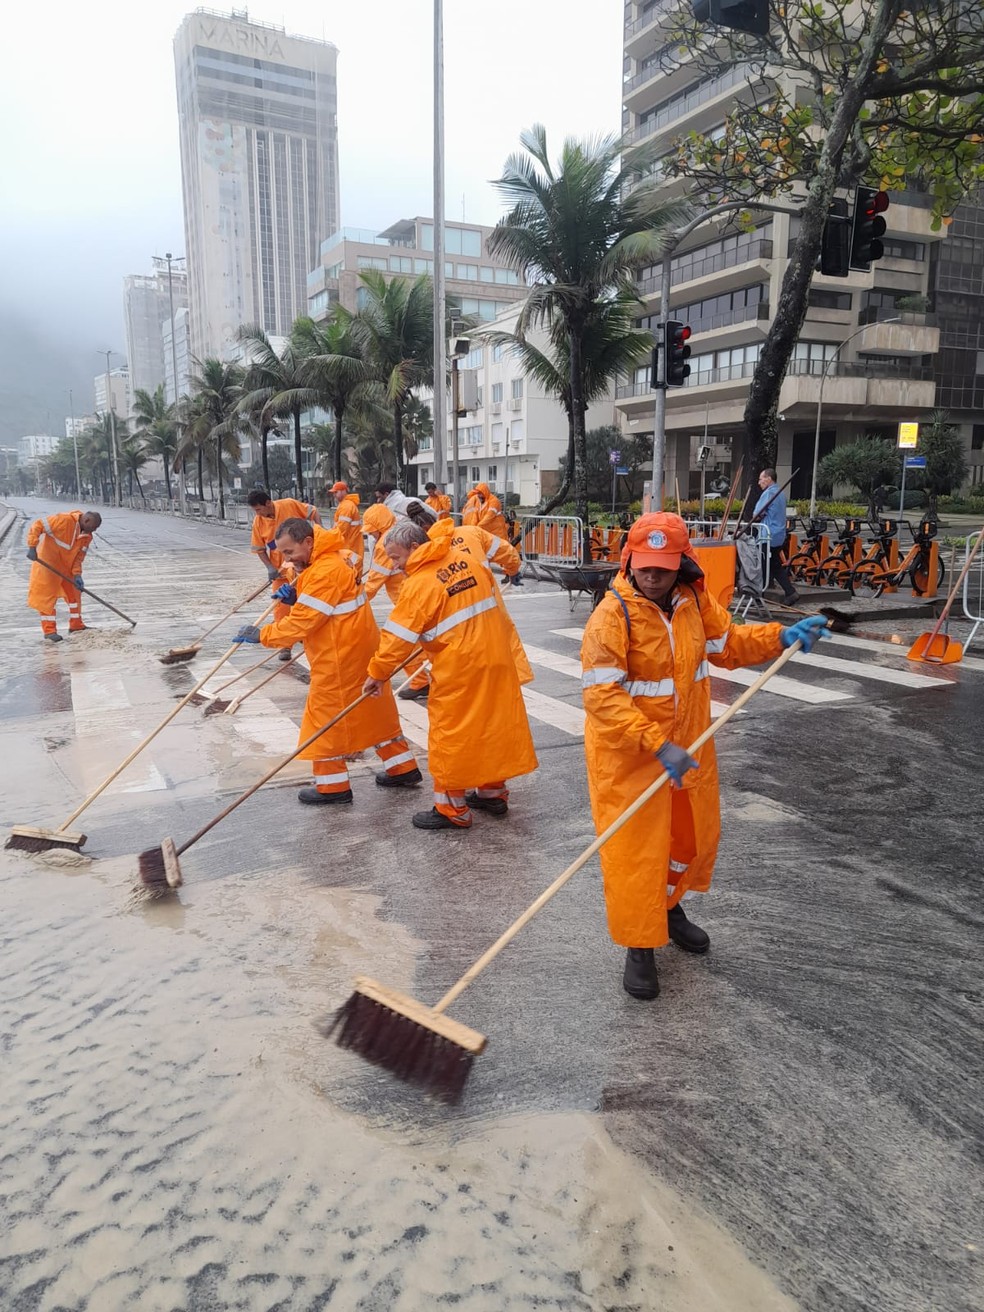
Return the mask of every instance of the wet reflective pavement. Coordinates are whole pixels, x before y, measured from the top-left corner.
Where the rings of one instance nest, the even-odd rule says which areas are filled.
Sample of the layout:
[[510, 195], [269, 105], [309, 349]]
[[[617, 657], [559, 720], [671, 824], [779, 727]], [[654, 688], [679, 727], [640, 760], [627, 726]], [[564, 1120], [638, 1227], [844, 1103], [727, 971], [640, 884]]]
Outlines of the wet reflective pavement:
[[[341, 816], [300, 808], [286, 785], [258, 795], [184, 857], [181, 896], [149, 907], [131, 897], [137, 852], [170, 834], [180, 843], [291, 746], [305, 683], [287, 671], [230, 718], [188, 709], [78, 823], [90, 834], [84, 857], [1, 854], [0, 1042], [4, 1055], [0, 1308], [385, 1309], [393, 1308], [780, 1309], [969, 1312], [982, 1301], [981, 935], [979, 781], [984, 673], [955, 668], [922, 683], [897, 652], [829, 650], [857, 665], [790, 668], [791, 686], [738, 716], [720, 744], [725, 830], [715, 887], [699, 908], [714, 945], [707, 959], [661, 953], [662, 997], [650, 1007], [620, 991], [620, 952], [606, 939], [597, 865], [586, 868], [452, 1009], [490, 1037], [459, 1109], [440, 1108], [320, 1039], [313, 1023], [340, 1003], [362, 971], [432, 1002], [592, 838], [577, 717], [576, 634], [586, 612], [542, 587], [508, 600], [534, 658], [539, 773], [515, 784], [508, 820], [480, 816], [470, 834], [419, 834], [408, 823], [426, 797], [380, 794], [365, 762], [353, 765], [355, 804]], [[156, 654], [187, 641], [258, 581], [243, 533], [110, 510], [85, 575], [94, 588], [140, 621], [132, 633], [87, 604], [86, 622], [108, 626], [46, 648], [23, 601], [27, 561], [10, 536], [1, 548], [3, 823], [57, 824], [221, 654], [235, 620], [189, 666], [160, 666]], [[427, 712], [411, 704], [406, 727], [420, 736]], [[714, 679], [714, 698], [730, 702], [741, 687]]]

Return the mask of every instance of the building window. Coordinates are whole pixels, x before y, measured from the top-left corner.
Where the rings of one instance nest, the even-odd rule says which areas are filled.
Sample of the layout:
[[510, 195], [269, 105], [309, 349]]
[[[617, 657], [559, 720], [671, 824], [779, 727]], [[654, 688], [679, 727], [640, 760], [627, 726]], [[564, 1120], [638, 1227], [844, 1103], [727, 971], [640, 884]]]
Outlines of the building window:
[[433, 270], [433, 261], [418, 258], [413, 260], [414, 268], [414, 273], [418, 275], [423, 274], [432, 274]]
[[884, 257], [902, 259], [923, 262], [925, 258], [926, 244], [889, 238], [882, 243]]
[[852, 297], [850, 292], [842, 292], [816, 288], [809, 291], [808, 296], [808, 305], [813, 308], [819, 308], [833, 310], [844, 310], [848, 311], [851, 309]]
[[471, 469], [471, 482], [479, 482], [481, 478], [481, 472], [480, 467], [474, 466]]
[[408, 274], [413, 272], [413, 261], [410, 257], [389, 256], [389, 271]]
[[511, 397], [514, 399], [520, 399], [523, 395], [524, 380], [521, 378], [516, 378], [511, 381]]
[[492, 423], [491, 430], [491, 439], [493, 443], [502, 443], [504, 435], [504, 425], [500, 422]]
[[498, 471], [497, 470], [497, 465], [493, 464], [489, 464], [488, 473], [487, 477], [489, 481], [494, 482], [497, 478]]
[[478, 266], [467, 264], [460, 264], [456, 266], [458, 280], [478, 281], [479, 270]]
[[971, 445], [971, 451], [977, 451], [984, 450], [984, 424], [976, 424], [972, 426]]
[[[493, 403], [501, 403], [503, 396], [503, 386], [502, 382], [492, 383], [491, 394], [491, 399]], [[497, 346], [495, 350], [500, 349]]]
[[498, 362], [502, 360], [505, 348], [501, 342], [494, 344], [492, 352], [492, 358], [493, 362]]
[[459, 367], [463, 369], [477, 369], [482, 366], [484, 357], [484, 347], [474, 347], [468, 354], [461, 363]]
[[484, 402], [483, 399], [483, 387], [479, 386], [477, 389], [477, 408], [481, 408]]
[[386, 270], [387, 266], [387, 262], [385, 258], [362, 255], [357, 256], [357, 264], [359, 269], [371, 269]]
[[494, 268], [487, 266], [481, 266], [479, 274], [480, 278], [480, 281], [490, 283], [494, 281], [496, 272]]
[[494, 278], [496, 283], [510, 285], [518, 285], [519, 281], [519, 277], [516, 271], [511, 269], [496, 268], [494, 272]]
[[525, 440], [525, 421], [521, 420], [516, 420], [511, 425], [509, 438], [510, 442], [514, 444]]

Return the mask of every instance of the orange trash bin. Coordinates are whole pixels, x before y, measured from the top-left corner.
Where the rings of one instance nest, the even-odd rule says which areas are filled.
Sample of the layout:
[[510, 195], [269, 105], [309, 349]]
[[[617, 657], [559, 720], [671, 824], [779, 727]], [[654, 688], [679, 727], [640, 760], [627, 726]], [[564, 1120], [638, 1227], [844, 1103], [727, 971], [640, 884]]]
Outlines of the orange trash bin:
[[735, 588], [737, 561], [737, 550], [733, 542], [702, 539], [692, 540], [692, 545], [699, 565], [704, 574], [708, 593], [726, 609], [730, 606]]

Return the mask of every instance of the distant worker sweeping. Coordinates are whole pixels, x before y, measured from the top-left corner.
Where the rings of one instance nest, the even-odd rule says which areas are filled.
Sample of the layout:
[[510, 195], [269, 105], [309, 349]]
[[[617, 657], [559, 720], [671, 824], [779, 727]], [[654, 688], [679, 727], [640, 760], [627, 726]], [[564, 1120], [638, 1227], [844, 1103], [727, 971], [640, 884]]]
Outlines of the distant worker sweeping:
[[587, 622], [582, 643], [583, 699], [586, 712], [585, 749], [593, 819], [599, 835], [665, 771], [674, 785], [660, 790], [605, 844], [600, 853], [610, 935], [627, 950], [622, 987], [635, 998], [652, 999], [660, 993], [654, 951], [670, 941], [687, 952], [705, 953], [711, 944], [707, 933], [688, 919], [681, 901], [685, 894], [706, 892], [710, 887], [720, 836], [719, 784], [714, 744], [709, 740], [693, 758], [686, 749], [710, 726], [710, 664], [732, 669], [772, 659], [799, 640], [808, 652], [829, 622], [822, 616], [809, 617], [785, 629], [779, 624], [734, 625], [730, 615], [708, 594], [683, 519], [671, 513], [650, 513], [633, 523], [621, 556], [621, 571]]
[[[275, 594], [278, 585], [284, 581], [283, 559], [276, 547], [276, 536], [282, 524], [290, 518], [299, 518], [321, 525], [320, 514], [315, 505], [292, 498], [272, 499], [266, 489], [255, 489], [248, 494], [248, 504], [254, 515], [251, 532], [251, 549], [265, 566]], [[288, 612], [288, 608], [279, 602], [273, 613], [275, 621], [284, 618]], [[290, 659], [292, 653], [286, 648], [281, 654], [280, 659], [286, 661]], [[292, 576], [292, 572], [288, 570], [286, 574]]]
[[[82, 568], [92, 535], [102, 523], [99, 512], [74, 510], [38, 518], [30, 525], [27, 535], [27, 556], [33, 562], [26, 603], [39, 613], [44, 640], [55, 644], [63, 640], [57, 629], [56, 605], [60, 598], [67, 604], [69, 615], [69, 634], [85, 630], [81, 610]], [[61, 580], [52, 570], [67, 577]]]

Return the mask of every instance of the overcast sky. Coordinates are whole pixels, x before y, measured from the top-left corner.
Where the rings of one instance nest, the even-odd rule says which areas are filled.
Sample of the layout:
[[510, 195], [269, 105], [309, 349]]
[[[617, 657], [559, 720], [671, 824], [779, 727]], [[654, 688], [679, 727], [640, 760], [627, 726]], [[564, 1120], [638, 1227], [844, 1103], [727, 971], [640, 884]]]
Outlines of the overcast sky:
[[[6, 58], [0, 100], [3, 128], [3, 202], [0, 206], [0, 310], [26, 317], [79, 348], [123, 347], [121, 280], [124, 274], [149, 272], [151, 255], [184, 252], [172, 42], [181, 18], [193, 7], [175, 0], [93, 0], [85, 5], [56, 0], [54, 6], [15, 5], [4, 20]], [[447, 217], [493, 223], [502, 211], [489, 179], [496, 177], [524, 127], [542, 121], [555, 154], [563, 136], [616, 132], [619, 127], [623, 4], [617, 0], [445, 0], [447, 159]], [[337, 46], [342, 224], [380, 228], [399, 218], [431, 213], [432, 0], [271, 0], [249, 6], [252, 19], [283, 24], [289, 32], [328, 39]]]

